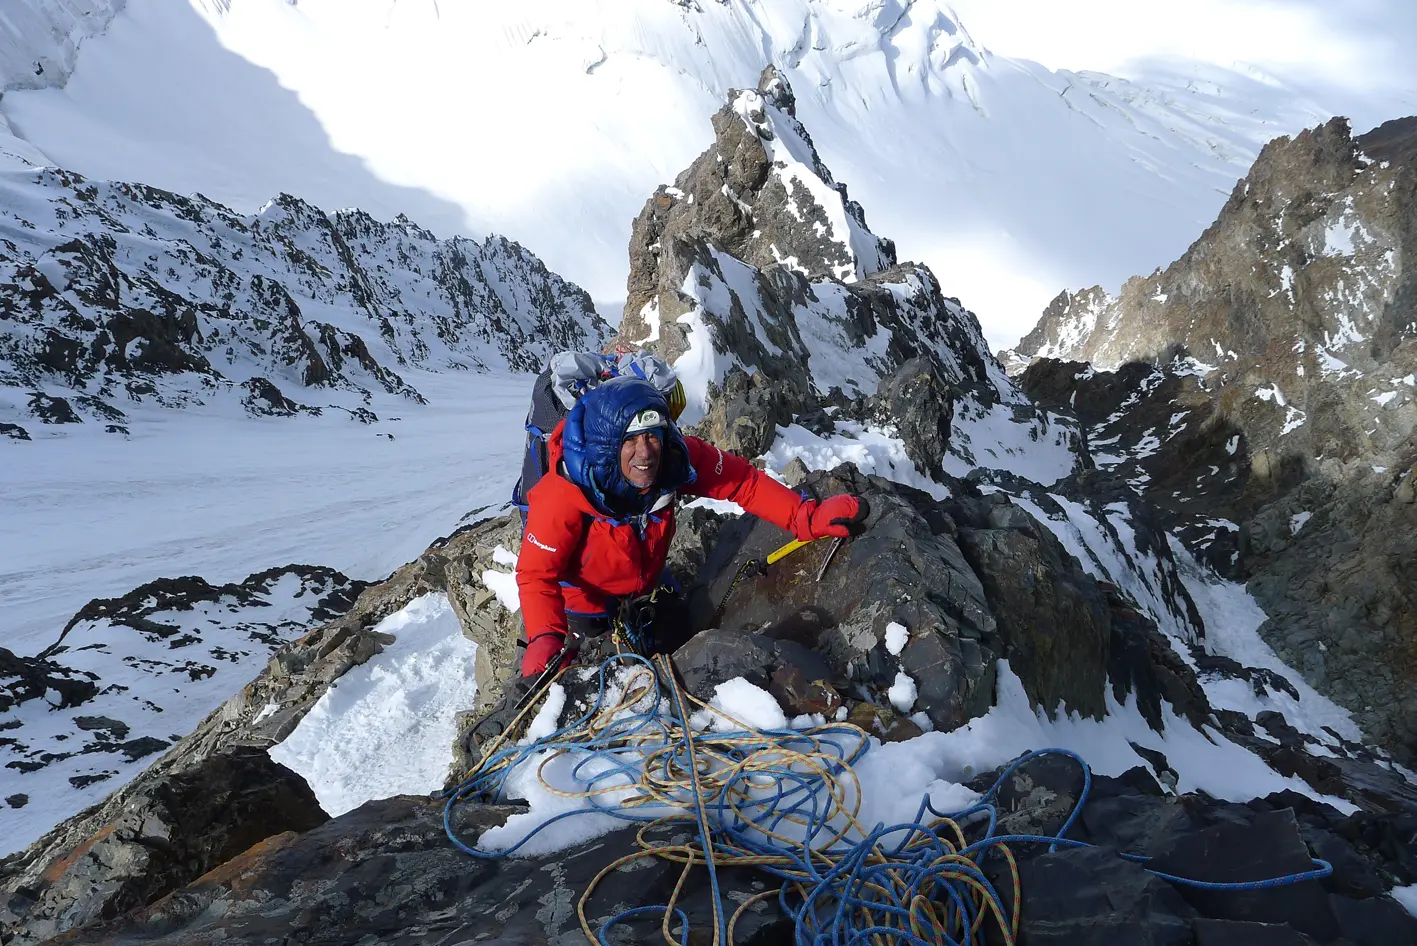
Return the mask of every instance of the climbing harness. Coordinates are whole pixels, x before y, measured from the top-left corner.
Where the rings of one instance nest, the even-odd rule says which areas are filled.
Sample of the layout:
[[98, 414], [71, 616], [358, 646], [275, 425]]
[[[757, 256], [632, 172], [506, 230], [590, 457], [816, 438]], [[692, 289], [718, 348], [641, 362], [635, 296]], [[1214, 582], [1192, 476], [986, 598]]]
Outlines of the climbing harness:
[[[669, 584], [661, 584], [648, 594], [623, 600], [611, 621], [612, 642], [617, 653], [630, 653], [646, 656], [653, 654], [655, 646], [654, 618], [656, 602], [660, 593], [674, 590]], [[557, 675], [560, 670], [574, 662], [585, 643], [585, 636], [578, 628], [570, 627], [566, 635], [562, 647], [552, 658], [517, 703], [515, 708], [520, 709], [540, 694]]]
[[575, 628], [569, 628], [565, 637], [561, 648], [536, 678], [516, 705], [516, 709], [521, 709], [536, 699], [549, 685], [563, 668], [575, 660], [584, 642], [584, 637], [580, 631]]
[[612, 639], [617, 653], [632, 653], [648, 657], [654, 653], [656, 644], [654, 623], [658, 598], [661, 592], [670, 593], [673, 589], [661, 583], [648, 594], [622, 600], [611, 622]]
[[[913, 946], [982, 946], [991, 930], [1005, 946], [1016, 946], [1022, 893], [1012, 844], [1046, 844], [1049, 848], [1089, 846], [1065, 837], [1081, 813], [1093, 784], [1090, 769], [1081, 757], [1065, 749], [1036, 749], [1013, 762], [975, 804], [961, 812], [941, 813], [924, 797], [912, 822], [868, 827], [860, 820], [862, 791], [853, 767], [872, 746], [867, 732], [845, 722], [799, 730], [757, 730], [682, 691], [668, 658], [620, 654], [599, 665], [597, 698], [582, 716], [543, 738], [513, 746], [507, 738], [521, 718], [493, 743], [464, 781], [445, 795], [444, 828], [453, 844], [471, 856], [488, 861], [508, 857], [555, 823], [592, 812], [639, 824], [635, 851], [603, 867], [576, 904], [582, 929], [591, 943], [609, 946], [618, 925], [658, 915], [665, 943], [676, 946], [699, 942], [728, 946], [744, 913], [773, 896], [794, 924], [797, 945], [873, 943]], [[463, 798], [499, 798], [514, 769], [531, 762], [543, 787], [554, 795], [583, 800], [590, 806], [554, 816], [503, 851], [482, 851], [458, 839], [452, 813]], [[1071, 814], [1055, 836], [998, 835], [997, 793], [1019, 768], [1045, 755], [1065, 755], [1081, 767], [1085, 782]], [[610, 873], [651, 857], [683, 865], [667, 904], [627, 908], [594, 926], [586, 909], [600, 883]], [[754, 866], [781, 881], [779, 886], [744, 899], [727, 916], [718, 871], [731, 866]], [[700, 866], [707, 871], [714, 913], [712, 939], [691, 936], [688, 915], [680, 904], [689, 876]], [[1236, 891], [1273, 888], [1331, 875], [1331, 865], [1315, 858], [1312, 870], [1264, 880], [1224, 883], [1205, 882], [1154, 872], [1170, 882], [1202, 889]], [[1003, 897], [983, 868], [989, 858], [998, 858], [1010, 881]], [[571, 762], [551, 770], [572, 773], [574, 789], [551, 784], [547, 771], [558, 758]], [[560, 670], [521, 711], [524, 717], [566, 670]], [[667, 841], [663, 835], [691, 826], [692, 838]], [[1148, 857], [1123, 853], [1122, 857], [1145, 866]]]

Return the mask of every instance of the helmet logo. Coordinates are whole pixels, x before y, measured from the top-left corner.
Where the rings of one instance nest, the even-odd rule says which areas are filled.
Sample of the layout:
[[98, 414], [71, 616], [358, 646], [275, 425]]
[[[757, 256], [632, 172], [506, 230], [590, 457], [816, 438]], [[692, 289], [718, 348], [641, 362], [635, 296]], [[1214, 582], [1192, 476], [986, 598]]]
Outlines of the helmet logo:
[[638, 412], [627, 427], [625, 434], [627, 438], [641, 432], [658, 429], [664, 425], [663, 415], [656, 409], [650, 408]]

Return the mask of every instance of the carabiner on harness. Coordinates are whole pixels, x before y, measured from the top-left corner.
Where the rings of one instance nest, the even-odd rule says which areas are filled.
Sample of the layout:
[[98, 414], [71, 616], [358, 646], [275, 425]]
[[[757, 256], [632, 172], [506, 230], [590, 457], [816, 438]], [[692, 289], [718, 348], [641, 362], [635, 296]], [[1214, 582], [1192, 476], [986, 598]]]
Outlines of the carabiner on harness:
[[616, 643], [634, 653], [647, 657], [654, 653], [656, 644], [655, 635], [656, 602], [659, 594], [666, 586], [660, 585], [648, 594], [623, 600], [613, 622]]

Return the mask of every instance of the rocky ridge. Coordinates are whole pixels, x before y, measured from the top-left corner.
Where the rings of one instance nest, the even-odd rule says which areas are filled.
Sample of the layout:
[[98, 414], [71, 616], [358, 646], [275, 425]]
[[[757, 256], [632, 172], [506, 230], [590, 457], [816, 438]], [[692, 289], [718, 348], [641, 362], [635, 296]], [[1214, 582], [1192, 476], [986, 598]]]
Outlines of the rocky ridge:
[[440, 240], [403, 217], [384, 224], [359, 211], [326, 212], [282, 194], [253, 216], [240, 215], [199, 195], [189, 198], [141, 185], [89, 181], [63, 170], [42, 168], [8, 172], [0, 185], [7, 197], [0, 228], [6, 259], [0, 266], [0, 417], [15, 440], [33, 435], [25, 426], [94, 422], [121, 433], [129, 422], [122, 405], [144, 401], [170, 406], [229, 401], [256, 415], [290, 415], [336, 409], [366, 422], [376, 418], [370, 407], [423, 402], [423, 396], [398, 373], [409, 368], [436, 370], [536, 369], [558, 349], [597, 347], [610, 333], [584, 291], [549, 272], [535, 256], [506, 238]]
[[[653, 340], [690, 372], [702, 365], [701, 429], [722, 443], [764, 455], [791, 485], [825, 496], [849, 488], [872, 502], [871, 530], [831, 556], [822, 542], [763, 576], [735, 582], [740, 563], [783, 542], [780, 530], [721, 509], [684, 508], [671, 569], [688, 585], [696, 635], [673, 656], [686, 688], [703, 697], [732, 676], [760, 684], [791, 712], [841, 715], [880, 740], [901, 740], [978, 721], [1016, 682], [1025, 714], [1085, 726], [1133, 713], [1140, 722], [1111, 778], [1098, 778], [1073, 835], [1105, 847], [1076, 851], [1021, 848], [1025, 943], [1148, 942], [1214, 946], [1262, 941], [1362, 945], [1411, 940], [1417, 924], [1386, 892], [1417, 881], [1417, 796], [1384, 756], [1358, 744], [1351, 722], [1281, 670], [1226, 655], [1228, 615], [1214, 600], [1231, 592], [1165, 531], [1165, 513], [1124, 478], [1099, 471], [1086, 444], [1086, 423], [1034, 405], [989, 356], [972, 316], [944, 298], [925, 269], [905, 266], [889, 279], [928, 278], [931, 293], [896, 293], [882, 271], [843, 281], [828, 268], [810, 278], [781, 262], [755, 266], [727, 254], [711, 217], [681, 210], [682, 235], [631, 267], [657, 289], [661, 328], [688, 326]], [[629, 849], [623, 831], [547, 856], [496, 862], [469, 861], [443, 838], [438, 802], [406, 797], [380, 800], [333, 819], [262, 751], [287, 737], [350, 667], [378, 659], [389, 640], [379, 623], [422, 595], [444, 594], [477, 650], [478, 705], [494, 700], [512, 664], [518, 619], [494, 593], [491, 573], [521, 541], [517, 519], [503, 515], [462, 528], [381, 584], [364, 590], [350, 610], [280, 649], [261, 674], [126, 787], [0, 865], [0, 936], [7, 946], [37, 942], [235, 942], [294, 936], [310, 942], [578, 942], [575, 902], [590, 877]], [[1077, 766], [1046, 764], [1023, 769], [997, 796], [1007, 830], [1054, 832], [1080, 797]], [[1180, 786], [1188, 764], [1161, 751], [1168, 734], [1231, 750], [1285, 792], [1227, 801]], [[1294, 872], [1319, 855], [1336, 864], [1332, 878], [1274, 890], [1218, 895], [1182, 890], [1113, 855], [1141, 850], [1175, 873], [1221, 881]], [[678, 868], [657, 864], [611, 874], [606, 902], [591, 905], [595, 923], [633, 903], [668, 899]], [[881, 358], [833, 381], [832, 360], [845, 351], [842, 310], [872, 313], [857, 337], [885, 342]], [[467, 841], [515, 812], [504, 805], [468, 803], [453, 823]], [[792, 932], [769, 903], [742, 930], [744, 943], [787, 942]], [[221, 783], [240, 793], [243, 831], [183, 832], [184, 825], [223, 825]], [[702, 873], [685, 888], [690, 919], [701, 926], [710, 908]], [[767, 888], [756, 875], [735, 874], [724, 889], [737, 902]], [[471, 762], [465, 733], [473, 707], [449, 756], [450, 782]], [[895, 442], [905, 466], [877, 462], [857, 449]], [[680, 182], [715, 192], [708, 154]], [[798, 449], [808, 436], [862, 459], [839, 466], [834, 453]], [[903, 672], [918, 688], [905, 710], [890, 691]], [[714, 154], [745, 123], [719, 122]], [[637, 941], [655, 936], [656, 916], [631, 933]], [[777, 281], [797, 287], [776, 297], [763, 288]], [[970, 784], [982, 792], [998, 774], [991, 771]], [[758, 94], [782, 95], [768, 75]], [[909, 633], [892, 646], [890, 623]], [[822, 297], [859, 301], [824, 308]]]
[[1097, 289], [1061, 295], [1015, 351], [1017, 369], [1037, 358], [1020, 379], [1042, 406], [1079, 417], [1097, 470], [1123, 479], [1166, 513], [1168, 526], [1220, 571], [1245, 581], [1269, 617], [1260, 631], [1279, 654], [1311, 683], [1354, 712], [1366, 733], [1409, 763], [1417, 756], [1417, 706], [1414, 696], [1417, 588], [1403, 563], [1411, 557], [1417, 461], [1417, 312], [1410, 268], [1417, 215], [1417, 119], [1400, 119], [1356, 137], [1339, 119], [1267, 147], [1210, 228], [1170, 268], [1129, 281], [1116, 299]]
[[1414, 284], [1408, 263], [1417, 247], [1411, 221], [1417, 204], [1417, 118], [1394, 120], [1364, 135], [1353, 136], [1343, 118], [1267, 145], [1213, 223], [1178, 261], [1152, 275], [1130, 279], [1115, 299], [1099, 288], [1060, 295], [1015, 350], [1018, 357], [1082, 361], [1107, 371], [1131, 361], [1169, 362], [1179, 352], [1224, 396], [1226, 413], [1242, 422], [1253, 451], [1296, 452], [1316, 459], [1396, 459], [1417, 420], [1417, 315], [1413, 311]]
[[[691, 397], [690, 421], [701, 419], [714, 442], [754, 457], [772, 447], [778, 427], [856, 401], [876, 393], [881, 380], [912, 359], [923, 359], [935, 378], [935, 403], [948, 394], [943, 423], [951, 433], [931, 437], [959, 474], [977, 463], [970, 447], [976, 435], [997, 454], [978, 463], [1023, 465], [1025, 453], [1042, 457], [1056, 479], [1072, 467], [1075, 433], [1067, 419], [1041, 412], [1009, 381], [987, 349], [977, 318], [943, 293], [927, 266], [896, 262], [893, 243], [868, 231], [864, 213], [825, 167], [795, 113], [795, 98], [785, 79], [770, 66], [755, 89], [736, 91], [713, 119], [716, 140], [670, 187], [662, 186], [646, 203], [632, 229], [627, 301], [617, 340], [649, 347], [675, 363]], [[997, 435], [1003, 426], [1023, 439], [1006, 445]], [[940, 461], [920, 467], [926, 478]]]
[[[912, 633], [898, 663], [919, 677], [925, 725], [957, 726], [990, 704], [992, 653], [1006, 653], [1040, 707], [1058, 698], [1100, 715], [1106, 686], [1154, 706], [1156, 725], [1217, 725], [1212, 738], [1241, 740], [1360, 807], [1351, 815], [1292, 792], [1240, 804], [1166, 790], [1176, 777], [1163, 753], [1138, 747], [1136, 767], [1118, 779], [1097, 778], [1074, 838], [1151, 854], [1175, 873], [1218, 880], [1301, 869], [1312, 852], [1335, 863], [1335, 876], [1319, 885], [1207, 899], [1170, 888], [1107, 851], [1021, 850], [1026, 942], [1089, 943], [1118, 933], [1176, 944], [1253, 942], [1260, 922], [1310, 935], [1291, 942], [1374, 944], [1417, 930], [1417, 922], [1384, 894], [1390, 885], [1417, 882], [1417, 851], [1406, 836], [1417, 823], [1417, 796], [1362, 749], [1320, 759], [1278, 713], [1254, 723], [1211, 706], [1196, 678], [1124, 592], [1086, 576], [1050, 532], [1003, 494], [985, 496], [956, 481], [962, 498], [940, 505], [923, 493], [844, 468], [806, 477], [802, 486], [826, 493], [847, 485], [870, 497], [875, 509], [870, 532], [829, 564], [839, 592], [821, 590], [816, 559], [740, 587], [729, 599], [723, 629], [703, 631], [674, 656], [687, 688], [702, 694], [732, 675], [769, 687], [788, 711], [818, 712], [839, 704], [850, 720], [888, 741], [918, 736], [921, 725], [889, 707], [883, 684], [897, 669], [881, 632], [888, 619], [910, 620]], [[516, 520], [500, 517], [460, 530], [382, 584], [366, 589], [350, 611], [285, 647], [261, 674], [129, 786], [0, 866], [1, 919], [7, 946], [40, 942], [67, 930], [62, 942], [171, 942], [258, 941], [279, 929], [317, 943], [387, 939], [434, 943], [475, 931], [511, 942], [574, 942], [581, 935], [572, 904], [601, 867], [632, 849], [627, 831], [550, 855], [496, 862], [470, 861], [446, 842], [438, 800], [391, 797], [330, 820], [300, 781], [265, 755], [351, 666], [376, 659], [389, 638], [378, 630], [380, 620], [423, 594], [446, 593], [470, 637], [509, 651], [516, 620], [474, 576], [493, 566], [493, 548], [518, 541]], [[781, 541], [770, 526], [698, 510], [686, 519], [676, 570], [694, 563], [699, 547], [714, 550], [698, 569], [709, 603], [731, 579], [736, 561]], [[1056, 831], [1081, 787], [1074, 765], [1028, 766], [999, 796], [1005, 825], [1013, 831]], [[649, 870], [610, 874], [591, 910], [596, 925], [633, 902], [666, 899], [679, 868], [664, 861]], [[453, 826], [469, 840], [522, 808], [469, 803], [459, 808]], [[774, 943], [792, 935], [770, 908], [751, 912], [740, 942]], [[1031, 573], [1040, 594], [1069, 596], [1073, 604], [1010, 595], [1010, 569]], [[712, 913], [701, 873], [685, 888], [685, 909], [696, 924]], [[736, 873], [723, 882], [730, 900], [764, 891], [764, 880]], [[936, 601], [919, 593], [924, 586], [953, 588], [956, 599]], [[241, 833], [228, 833], [230, 812], [243, 813]], [[1162, 721], [1162, 706], [1194, 721]], [[449, 770], [453, 779], [469, 759], [459, 754]], [[973, 783], [982, 791], [998, 773], [987, 773]]]

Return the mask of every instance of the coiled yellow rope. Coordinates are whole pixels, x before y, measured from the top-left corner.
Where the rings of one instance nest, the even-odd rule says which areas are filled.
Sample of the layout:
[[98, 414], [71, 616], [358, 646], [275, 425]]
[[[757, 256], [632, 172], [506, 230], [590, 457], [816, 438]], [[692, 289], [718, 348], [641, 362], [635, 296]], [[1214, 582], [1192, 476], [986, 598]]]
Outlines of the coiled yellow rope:
[[[1014, 894], [1007, 910], [970, 853], [962, 826], [943, 815], [909, 825], [869, 828], [860, 822], [862, 787], [849, 763], [870, 748], [868, 733], [850, 724], [833, 724], [803, 731], [762, 732], [682, 691], [667, 656], [646, 660], [623, 654], [602, 666], [601, 700], [582, 720], [528, 746], [508, 748], [503, 745], [545, 693], [538, 693], [508, 730], [494, 741], [464, 785], [500, 785], [515, 766], [542, 752], [536, 774], [544, 790], [561, 797], [601, 801], [592, 808], [643, 823], [636, 834], [637, 850], [605, 866], [590, 882], [576, 906], [582, 929], [591, 943], [606, 943], [610, 927], [647, 911], [662, 911], [661, 934], [670, 946], [688, 943], [687, 917], [678, 905], [695, 868], [707, 868], [715, 899], [712, 944], [728, 946], [744, 913], [769, 897], [778, 896], [809, 942], [829, 924], [849, 936], [868, 932], [873, 943], [929, 944], [982, 943], [982, 927], [991, 917], [1006, 946], [1014, 946], [1019, 924], [1020, 889], [1015, 859], [1005, 845], [993, 845], [1009, 866]], [[586, 909], [599, 884], [611, 872], [651, 856], [684, 865], [667, 905], [626, 911], [594, 929]], [[783, 887], [744, 899], [725, 924], [716, 870], [747, 865], [765, 870], [783, 880]], [[555, 785], [547, 778], [548, 765], [569, 757], [579, 766], [599, 761], [614, 771], [571, 789]], [[724, 733], [693, 728], [689, 704], [715, 715], [737, 729]], [[631, 668], [616, 699], [606, 700], [605, 668], [617, 662]], [[674, 824], [696, 826], [699, 838], [671, 844], [650, 836]], [[905, 833], [906, 841], [890, 843], [887, 838]], [[810, 786], [810, 804], [800, 787]]]

